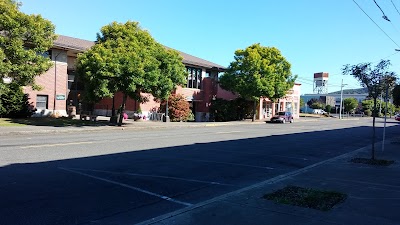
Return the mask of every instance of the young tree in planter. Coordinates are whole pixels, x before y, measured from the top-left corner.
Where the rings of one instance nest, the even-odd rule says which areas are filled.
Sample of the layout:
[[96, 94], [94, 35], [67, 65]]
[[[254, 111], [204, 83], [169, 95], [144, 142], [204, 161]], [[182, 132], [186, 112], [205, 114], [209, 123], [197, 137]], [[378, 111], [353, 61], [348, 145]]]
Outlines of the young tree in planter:
[[53, 42], [56, 38], [54, 31], [55, 27], [51, 22], [43, 18], [39, 15], [28, 15], [19, 11], [19, 2], [12, 0], [2, 0], [0, 3], [0, 76], [1, 83], [4, 78], [11, 78], [12, 82], [20, 86], [32, 85], [34, 88], [38, 88], [34, 83], [35, 77], [47, 71], [52, 65], [51, 60], [43, 55], [53, 44]]
[[396, 80], [396, 75], [394, 72], [388, 71], [390, 64], [390, 60], [381, 60], [375, 67], [373, 70], [371, 67], [371, 63], [363, 63], [356, 65], [345, 65], [342, 71], [344, 75], [350, 74], [360, 81], [360, 83], [362, 86], [367, 88], [369, 95], [374, 101], [373, 112], [373, 127], [372, 144], [371, 159], [374, 160], [375, 158], [375, 145], [376, 139], [375, 122], [375, 118], [377, 114], [377, 98], [383, 93], [385, 89], [394, 85]]
[[[139, 93], [150, 93], [156, 98], [165, 100], [176, 86], [185, 84], [186, 74], [185, 67], [182, 62], [182, 59], [178, 52], [164, 47], [155, 41], [148, 32], [140, 28], [139, 23], [129, 21], [124, 24], [115, 22], [101, 28], [101, 32], [97, 34], [97, 40], [95, 45], [91, 49], [84, 53], [79, 55], [77, 61], [77, 71], [86, 85], [86, 95], [91, 101], [95, 102], [104, 97], [113, 97], [115, 93], [119, 91], [123, 93], [123, 102], [120, 110], [124, 111], [126, 102], [128, 96], [140, 102], [147, 101]], [[122, 125], [123, 114], [121, 112], [118, 125]]]
[[278, 49], [274, 47], [265, 47], [258, 44], [254, 44], [244, 49], [235, 51], [234, 61], [231, 62], [225, 73], [221, 77], [219, 82], [222, 88], [237, 93], [243, 98], [254, 101], [253, 112], [253, 121], [255, 120], [257, 101], [259, 101], [260, 97], [266, 97], [274, 102], [280, 98], [284, 97], [287, 93], [294, 85], [296, 77], [291, 74], [291, 64], [283, 57]]
[[353, 98], [346, 98], [345, 100], [344, 98], [343, 104], [345, 112], [349, 112], [348, 113], [352, 111], [358, 106], [358, 102], [357, 99]]

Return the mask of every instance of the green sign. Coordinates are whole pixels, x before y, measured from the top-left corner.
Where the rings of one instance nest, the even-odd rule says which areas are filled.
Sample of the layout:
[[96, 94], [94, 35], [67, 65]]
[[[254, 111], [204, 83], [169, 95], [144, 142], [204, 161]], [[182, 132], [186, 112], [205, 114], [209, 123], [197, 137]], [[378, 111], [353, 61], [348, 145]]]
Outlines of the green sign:
[[65, 100], [65, 95], [56, 95], [56, 100]]

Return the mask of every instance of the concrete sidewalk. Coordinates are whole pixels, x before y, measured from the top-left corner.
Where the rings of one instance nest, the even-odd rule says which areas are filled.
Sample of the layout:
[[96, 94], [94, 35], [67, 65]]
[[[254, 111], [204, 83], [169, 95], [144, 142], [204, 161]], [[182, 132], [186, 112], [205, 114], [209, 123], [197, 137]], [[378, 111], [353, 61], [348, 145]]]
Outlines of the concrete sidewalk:
[[[321, 224], [330, 224], [391, 225], [400, 224], [400, 138], [386, 141], [384, 153], [381, 149], [381, 144], [377, 144], [377, 159], [395, 160], [395, 163], [389, 166], [373, 166], [348, 162], [352, 157], [370, 157], [370, 146], [312, 165], [302, 169], [267, 180], [263, 182], [174, 212], [140, 223], [141, 224], [166, 224], [183, 225], [190, 224], [194, 225], [231, 224], [241, 225], [246, 224], [296, 224], [300, 225]], [[312, 209], [274, 203], [261, 197], [265, 194], [282, 188], [288, 185], [294, 185], [314, 189], [338, 191], [349, 195], [345, 201], [327, 212]]]
[[[171, 122], [167, 123], [159, 121], [145, 121], [139, 122], [132, 119], [128, 119], [123, 121], [123, 125], [121, 127], [114, 125], [107, 126], [102, 123], [102, 125], [96, 126], [97, 125], [83, 126], [67, 126], [63, 127], [49, 126], [23, 125], [24, 126], [0, 126], [0, 136], [13, 135], [33, 134], [54, 133], [63, 133], [82, 132], [101, 131], [110, 130], [133, 129], [159, 129], [168, 128], [191, 127], [196, 127], [219, 126], [238, 125], [261, 124], [265, 124], [265, 121], [259, 121], [251, 122], [251, 120], [242, 121], [220, 122]], [[315, 121], [318, 119], [312, 118], [300, 118], [294, 122], [308, 122]], [[108, 122], [110, 117], [98, 116], [97, 120], [103, 122]]]

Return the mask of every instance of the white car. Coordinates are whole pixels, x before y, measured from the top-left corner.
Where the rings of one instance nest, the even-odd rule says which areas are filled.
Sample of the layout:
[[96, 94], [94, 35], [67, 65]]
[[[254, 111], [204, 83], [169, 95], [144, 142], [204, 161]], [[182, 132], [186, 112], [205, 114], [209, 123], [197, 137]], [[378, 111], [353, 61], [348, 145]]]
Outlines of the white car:
[[326, 113], [324, 110], [320, 109], [314, 109], [313, 112], [313, 114], [321, 114], [321, 115]]

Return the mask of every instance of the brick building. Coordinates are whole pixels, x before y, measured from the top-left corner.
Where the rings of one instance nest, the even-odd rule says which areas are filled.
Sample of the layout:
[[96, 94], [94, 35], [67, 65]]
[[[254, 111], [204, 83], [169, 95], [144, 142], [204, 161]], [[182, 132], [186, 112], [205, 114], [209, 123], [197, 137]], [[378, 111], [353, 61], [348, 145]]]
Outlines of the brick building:
[[[54, 66], [45, 73], [36, 78], [36, 83], [44, 88], [39, 91], [33, 90], [29, 87], [25, 87], [24, 91], [29, 94], [30, 100], [37, 109], [36, 116], [47, 115], [53, 112], [63, 116], [67, 116], [67, 106], [72, 105], [79, 109], [83, 108], [81, 96], [83, 92], [84, 85], [80, 83], [75, 75], [75, 63], [77, 54], [85, 51], [89, 48], [94, 45], [95, 42], [59, 35], [48, 55], [54, 63]], [[221, 98], [229, 100], [238, 97], [231, 93], [221, 88], [218, 84], [218, 75], [226, 69], [222, 66], [206, 60], [178, 51], [183, 59], [182, 61], [189, 73], [186, 86], [175, 88], [174, 93], [183, 95], [189, 103], [197, 121], [207, 121], [209, 117], [209, 107], [213, 99], [217, 98]], [[279, 100], [277, 104], [272, 104], [268, 99], [262, 98], [259, 105], [257, 119], [266, 119], [272, 116], [276, 111], [289, 110], [298, 118], [299, 113], [300, 91], [300, 84], [296, 84], [291, 91], [286, 97]], [[149, 102], [144, 103], [140, 103], [128, 98], [125, 111], [129, 114], [134, 112], [140, 108], [143, 114], [147, 115], [147, 118], [154, 118], [152, 115], [156, 112], [161, 103], [155, 102], [150, 94], [141, 93], [148, 96]], [[113, 102], [113, 99], [105, 98], [94, 106], [94, 113], [101, 115], [110, 116]], [[122, 102], [122, 93], [116, 93], [114, 100], [114, 104], [117, 109]]]

